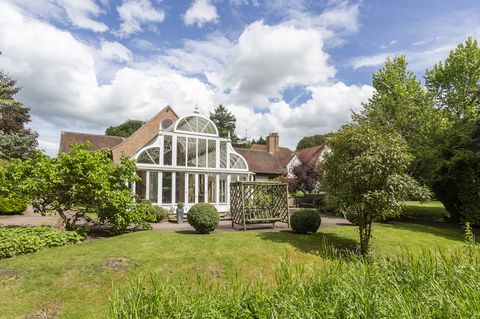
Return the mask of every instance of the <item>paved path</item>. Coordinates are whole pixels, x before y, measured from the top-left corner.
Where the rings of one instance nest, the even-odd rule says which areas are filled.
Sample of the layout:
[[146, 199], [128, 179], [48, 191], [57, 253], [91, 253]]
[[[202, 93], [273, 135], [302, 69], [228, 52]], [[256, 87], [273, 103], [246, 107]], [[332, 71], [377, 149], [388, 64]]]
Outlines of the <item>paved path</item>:
[[[57, 218], [53, 216], [42, 216], [39, 214], [34, 214], [30, 207], [23, 215], [14, 215], [10, 217], [6, 217], [0, 218], [0, 226], [5, 225], [55, 225], [57, 222]], [[192, 227], [186, 222], [179, 224], [167, 222], [159, 223], [152, 224], [153, 230], [162, 231], [174, 231], [187, 232], [194, 231]], [[321, 228], [349, 224], [349, 222], [342, 218], [329, 215], [322, 215], [322, 221]], [[275, 223], [275, 228], [273, 228], [271, 224], [251, 225], [247, 226], [249, 230], [264, 231], [279, 231], [288, 229], [286, 223]], [[230, 220], [222, 220], [216, 230], [222, 232], [227, 231], [232, 231], [231, 222]]]

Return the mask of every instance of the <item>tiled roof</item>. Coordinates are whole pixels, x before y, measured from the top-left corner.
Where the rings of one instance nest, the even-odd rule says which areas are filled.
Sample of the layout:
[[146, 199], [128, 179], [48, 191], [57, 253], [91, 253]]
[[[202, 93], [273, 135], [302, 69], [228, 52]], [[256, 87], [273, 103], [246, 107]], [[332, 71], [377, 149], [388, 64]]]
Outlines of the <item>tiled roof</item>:
[[69, 146], [71, 144], [79, 144], [84, 143], [88, 141], [92, 144], [91, 149], [94, 150], [105, 148], [111, 149], [116, 146], [123, 142], [124, 138], [115, 136], [111, 136], [95, 134], [61, 131], [59, 153], [67, 153], [71, 150]]
[[299, 159], [303, 162], [307, 164], [315, 166], [317, 164], [320, 157], [324, 149], [324, 145], [320, 145], [318, 146], [311, 147], [303, 149], [302, 149], [296, 152]]
[[252, 150], [258, 150], [267, 151], [268, 149], [266, 144], [252, 144], [251, 147]]
[[245, 158], [248, 164], [250, 171], [256, 173], [277, 175], [286, 174], [286, 169], [281, 165], [276, 157], [268, 152], [259, 150], [236, 148], [235, 150]]
[[296, 153], [287, 148], [282, 147], [278, 147], [274, 154], [273, 154], [276, 158], [282, 167], [286, 168], [287, 166], [294, 157]]

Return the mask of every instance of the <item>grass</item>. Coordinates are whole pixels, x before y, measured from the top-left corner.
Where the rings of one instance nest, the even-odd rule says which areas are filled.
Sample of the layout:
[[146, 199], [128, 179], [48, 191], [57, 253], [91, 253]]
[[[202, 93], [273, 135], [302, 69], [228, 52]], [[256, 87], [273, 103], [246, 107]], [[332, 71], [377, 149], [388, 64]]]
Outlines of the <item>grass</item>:
[[441, 220], [448, 214], [444, 207], [442, 203], [438, 201], [434, 201], [425, 203], [421, 203], [417, 201], [406, 201], [405, 203], [406, 205], [404, 211], [405, 217], [409, 218], [413, 218], [425, 220]]
[[[119, 288], [124, 288], [134, 273], [148, 275], [153, 272], [161, 283], [167, 282], [175, 286], [194, 281], [201, 273], [211, 282], [220, 284], [239, 281], [247, 284], [252, 279], [258, 282], [275, 283], [275, 267], [288, 256], [292, 264], [325, 269], [332, 262], [325, 253], [323, 243], [324, 239], [338, 247], [354, 246], [358, 236], [354, 226], [340, 226], [322, 229], [317, 235], [299, 235], [286, 232], [227, 232], [208, 235], [154, 231], [138, 232], [100, 240], [95, 240], [74, 246], [56, 247], [0, 261], [0, 318], [18, 318], [45, 314], [56, 315], [62, 318], [105, 318], [108, 314], [109, 297], [112, 293], [112, 283]], [[462, 231], [400, 223], [395, 225], [379, 224], [374, 225], [373, 254], [378, 255], [388, 255], [407, 250], [413, 253], [437, 247], [448, 250], [464, 245]]]

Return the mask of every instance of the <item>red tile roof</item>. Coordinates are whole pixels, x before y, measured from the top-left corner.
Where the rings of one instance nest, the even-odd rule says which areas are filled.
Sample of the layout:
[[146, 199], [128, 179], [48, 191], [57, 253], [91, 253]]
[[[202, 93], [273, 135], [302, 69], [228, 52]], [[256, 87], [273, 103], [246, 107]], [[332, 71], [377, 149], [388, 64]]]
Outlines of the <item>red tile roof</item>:
[[259, 150], [236, 148], [235, 150], [245, 158], [248, 164], [250, 171], [255, 173], [275, 175], [281, 175], [286, 173], [286, 169], [282, 166], [276, 157], [268, 152]]
[[320, 157], [324, 149], [324, 145], [320, 145], [318, 146], [311, 147], [303, 149], [302, 149], [296, 152], [297, 155], [300, 160], [301, 161], [310, 165], [316, 166], [315, 165], [317, 164]]
[[93, 150], [105, 148], [111, 149], [116, 146], [123, 142], [124, 138], [115, 136], [111, 136], [95, 134], [61, 131], [59, 153], [66, 153], [71, 151], [69, 144], [79, 144], [89, 142], [92, 144], [91, 149]]

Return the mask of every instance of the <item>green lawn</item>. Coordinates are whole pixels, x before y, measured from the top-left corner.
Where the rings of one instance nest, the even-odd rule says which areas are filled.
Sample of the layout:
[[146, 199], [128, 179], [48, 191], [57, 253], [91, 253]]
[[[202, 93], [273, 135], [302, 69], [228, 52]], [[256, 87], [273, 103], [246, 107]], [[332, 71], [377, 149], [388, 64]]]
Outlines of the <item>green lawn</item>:
[[[228, 281], [236, 277], [245, 280], [263, 280], [268, 283], [272, 281], [277, 264], [288, 257], [293, 263], [328, 267], [329, 260], [322, 257], [322, 248], [324, 239], [340, 247], [353, 246], [357, 237], [356, 228], [350, 225], [323, 229], [317, 235], [301, 235], [285, 232], [227, 232], [208, 235], [149, 231], [133, 233], [100, 240], [95, 240], [78, 245], [53, 248], [0, 261], [0, 318], [22, 318], [26, 316], [57, 315], [63, 318], [105, 318], [108, 312], [108, 299], [112, 292], [112, 283], [118, 287], [125, 286], [134, 273], [156, 273], [161, 280], [168, 280], [175, 284], [195, 280], [197, 274], [203, 274], [213, 281]], [[414, 252], [437, 247], [448, 249], [462, 245], [463, 235], [461, 230], [398, 223], [394, 224], [375, 224], [374, 229], [373, 250], [374, 254], [389, 254], [403, 249]]]
[[438, 201], [434, 201], [425, 203], [421, 203], [417, 201], [405, 201], [406, 206], [404, 210], [404, 216], [408, 218], [415, 218], [425, 220], [437, 220], [441, 219], [445, 217], [447, 213], [442, 203]]

